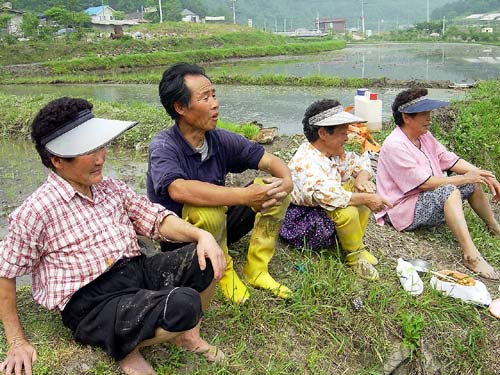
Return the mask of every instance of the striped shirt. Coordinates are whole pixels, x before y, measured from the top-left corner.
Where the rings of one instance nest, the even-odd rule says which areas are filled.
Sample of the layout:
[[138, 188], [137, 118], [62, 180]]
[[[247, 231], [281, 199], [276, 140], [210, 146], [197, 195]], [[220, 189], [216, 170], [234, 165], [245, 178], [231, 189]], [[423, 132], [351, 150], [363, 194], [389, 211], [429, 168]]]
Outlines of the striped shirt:
[[80, 194], [70, 184], [51, 171], [46, 182], [29, 197], [9, 217], [9, 232], [0, 244], [0, 277], [12, 278], [31, 273], [33, 299], [50, 310], [58, 309], [62, 310], [71, 297], [75, 292], [101, 275], [120, 258], [140, 256], [140, 248], [137, 241], [137, 234], [156, 239], [160, 237], [159, 226], [165, 217], [172, 213], [161, 206], [150, 202], [147, 197], [138, 195], [124, 183], [114, 179], [105, 177], [101, 182], [91, 187], [93, 195], [92, 200]]

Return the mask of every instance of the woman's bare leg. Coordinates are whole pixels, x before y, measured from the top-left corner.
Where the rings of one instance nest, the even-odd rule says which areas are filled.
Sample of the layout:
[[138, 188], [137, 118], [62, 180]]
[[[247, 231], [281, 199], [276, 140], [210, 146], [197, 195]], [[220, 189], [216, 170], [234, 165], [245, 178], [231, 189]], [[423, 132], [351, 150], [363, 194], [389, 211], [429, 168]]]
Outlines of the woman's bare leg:
[[471, 207], [484, 222], [488, 228], [491, 233], [497, 236], [500, 236], [500, 225], [495, 218], [494, 214], [487, 196], [484, 192], [480, 184], [476, 184], [476, 188], [474, 192], [469, 196], [468, 201]]
[[445, 203], [444, 208], [445, 219], [448, 226], [454, 235], [463, 251], [464, 265], [471, 270], [479, 274], [480, 276], [491, 279], [498, 279], [498, 276], [494, 269], [486, 262], [474, 244], [470, 235], [468, 227], [465, 218], [462, 206], [462, 202], [459, 190], [455, 190], [450, 195]]

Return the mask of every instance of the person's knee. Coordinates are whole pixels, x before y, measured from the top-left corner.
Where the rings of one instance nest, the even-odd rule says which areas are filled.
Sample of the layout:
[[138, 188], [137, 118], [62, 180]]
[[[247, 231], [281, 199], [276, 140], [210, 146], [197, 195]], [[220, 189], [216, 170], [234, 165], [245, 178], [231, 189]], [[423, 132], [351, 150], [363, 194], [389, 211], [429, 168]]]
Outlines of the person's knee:
[[361, 206], [357, 206], [358, 210], [359, 217], [368, 216], [371, 214], [371, 211], [367, 206], [363, 205], [359, 205]]
[[276, 205], [269, 208], [266, 212], [262, 214], [264, 216], [273, 217], [277, 219], [277, 220], [281, 220], [284, 218], [287, 209], [290, 204], [291, 200], [290, 195], [287, 195], [281, 202], [279, 205]]
[[209, 207], [199, 207], [184, 205], [182, 212], [183, 219], [187, 221], [193, 225], [199, 228], [206, 230], [214, 235], [220, 231], [220, 228], [226, 225], [226, 213], [227, 209], [225, 206]]
[[453, 190], [453, 192], [452, 190], [448, 197], [449, 198], [445, 201], [448, 202], [456, 202], [457, 200], [461, 202], [461, 195], [459, 189], [458, 190], [455, 186]]
[[326, 211], [329, 216], [330, 216], [337, 226], [341, 225], [345, 225], [352, 222], [359, 222], [359, 217], [360, 213], [357, 206], [347, 206], [347, 207], [335, 210], [330, 212]]
[[179, 332], [188, 330], [194, 327], [200, 320], [202, 316], [202, 308], [200, 295], [196, 290], [186, 287], [180, 287], [172, 290], [165, 300], [165, 306], [160, 326], [167, 331], [174, 332]]

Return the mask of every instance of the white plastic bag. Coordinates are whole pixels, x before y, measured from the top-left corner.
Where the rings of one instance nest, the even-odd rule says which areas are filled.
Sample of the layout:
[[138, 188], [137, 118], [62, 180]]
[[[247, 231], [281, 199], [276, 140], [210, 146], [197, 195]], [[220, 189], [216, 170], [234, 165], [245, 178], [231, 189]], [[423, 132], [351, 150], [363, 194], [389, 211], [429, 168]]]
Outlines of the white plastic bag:
[[446, 295], [451, 297], [460, 299], [468, 303], [485, 306], [489, 306], [492, 300], [491, 296], [486, 287], [481, 281], [475, 279], [475, 286], [466, 286], [451, 282], [444, 281], [439, 279], [435, 276], [433, 276], [430, 281], [431, 286], [435, 289], [442, 292]]
[[415, 296], [420, 295], [423, 291], [424, 287], [422, 281], [413, 265], [405, 261], [401, 258], [398, 258], [396, 271], [399, 278], [402, 286], [404, 290]]

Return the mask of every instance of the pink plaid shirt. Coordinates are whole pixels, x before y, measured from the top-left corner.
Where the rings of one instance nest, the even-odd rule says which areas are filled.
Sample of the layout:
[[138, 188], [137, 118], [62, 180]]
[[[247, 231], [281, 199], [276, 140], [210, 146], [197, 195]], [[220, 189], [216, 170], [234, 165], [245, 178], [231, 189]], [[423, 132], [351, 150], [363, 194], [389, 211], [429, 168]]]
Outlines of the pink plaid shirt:
[[93, 199], [88, 198], [75, 191], [69, 183], [52, 172], [45, 183], [30, 196], [9, 217], [9, 232], [0, 244], [0, 277], [11, 278], [31, 273], [33, 299], [50, 310], [63, 308], [75, 292], [101, 275], [120, 258], [141, 255], [136, 234], [159, 239], [159, 226], [165, 217], [173, 213], [150, 201], [144, 196], [139, 196], [123, 182], [106, 177], [99, 183], [92, 187]]

